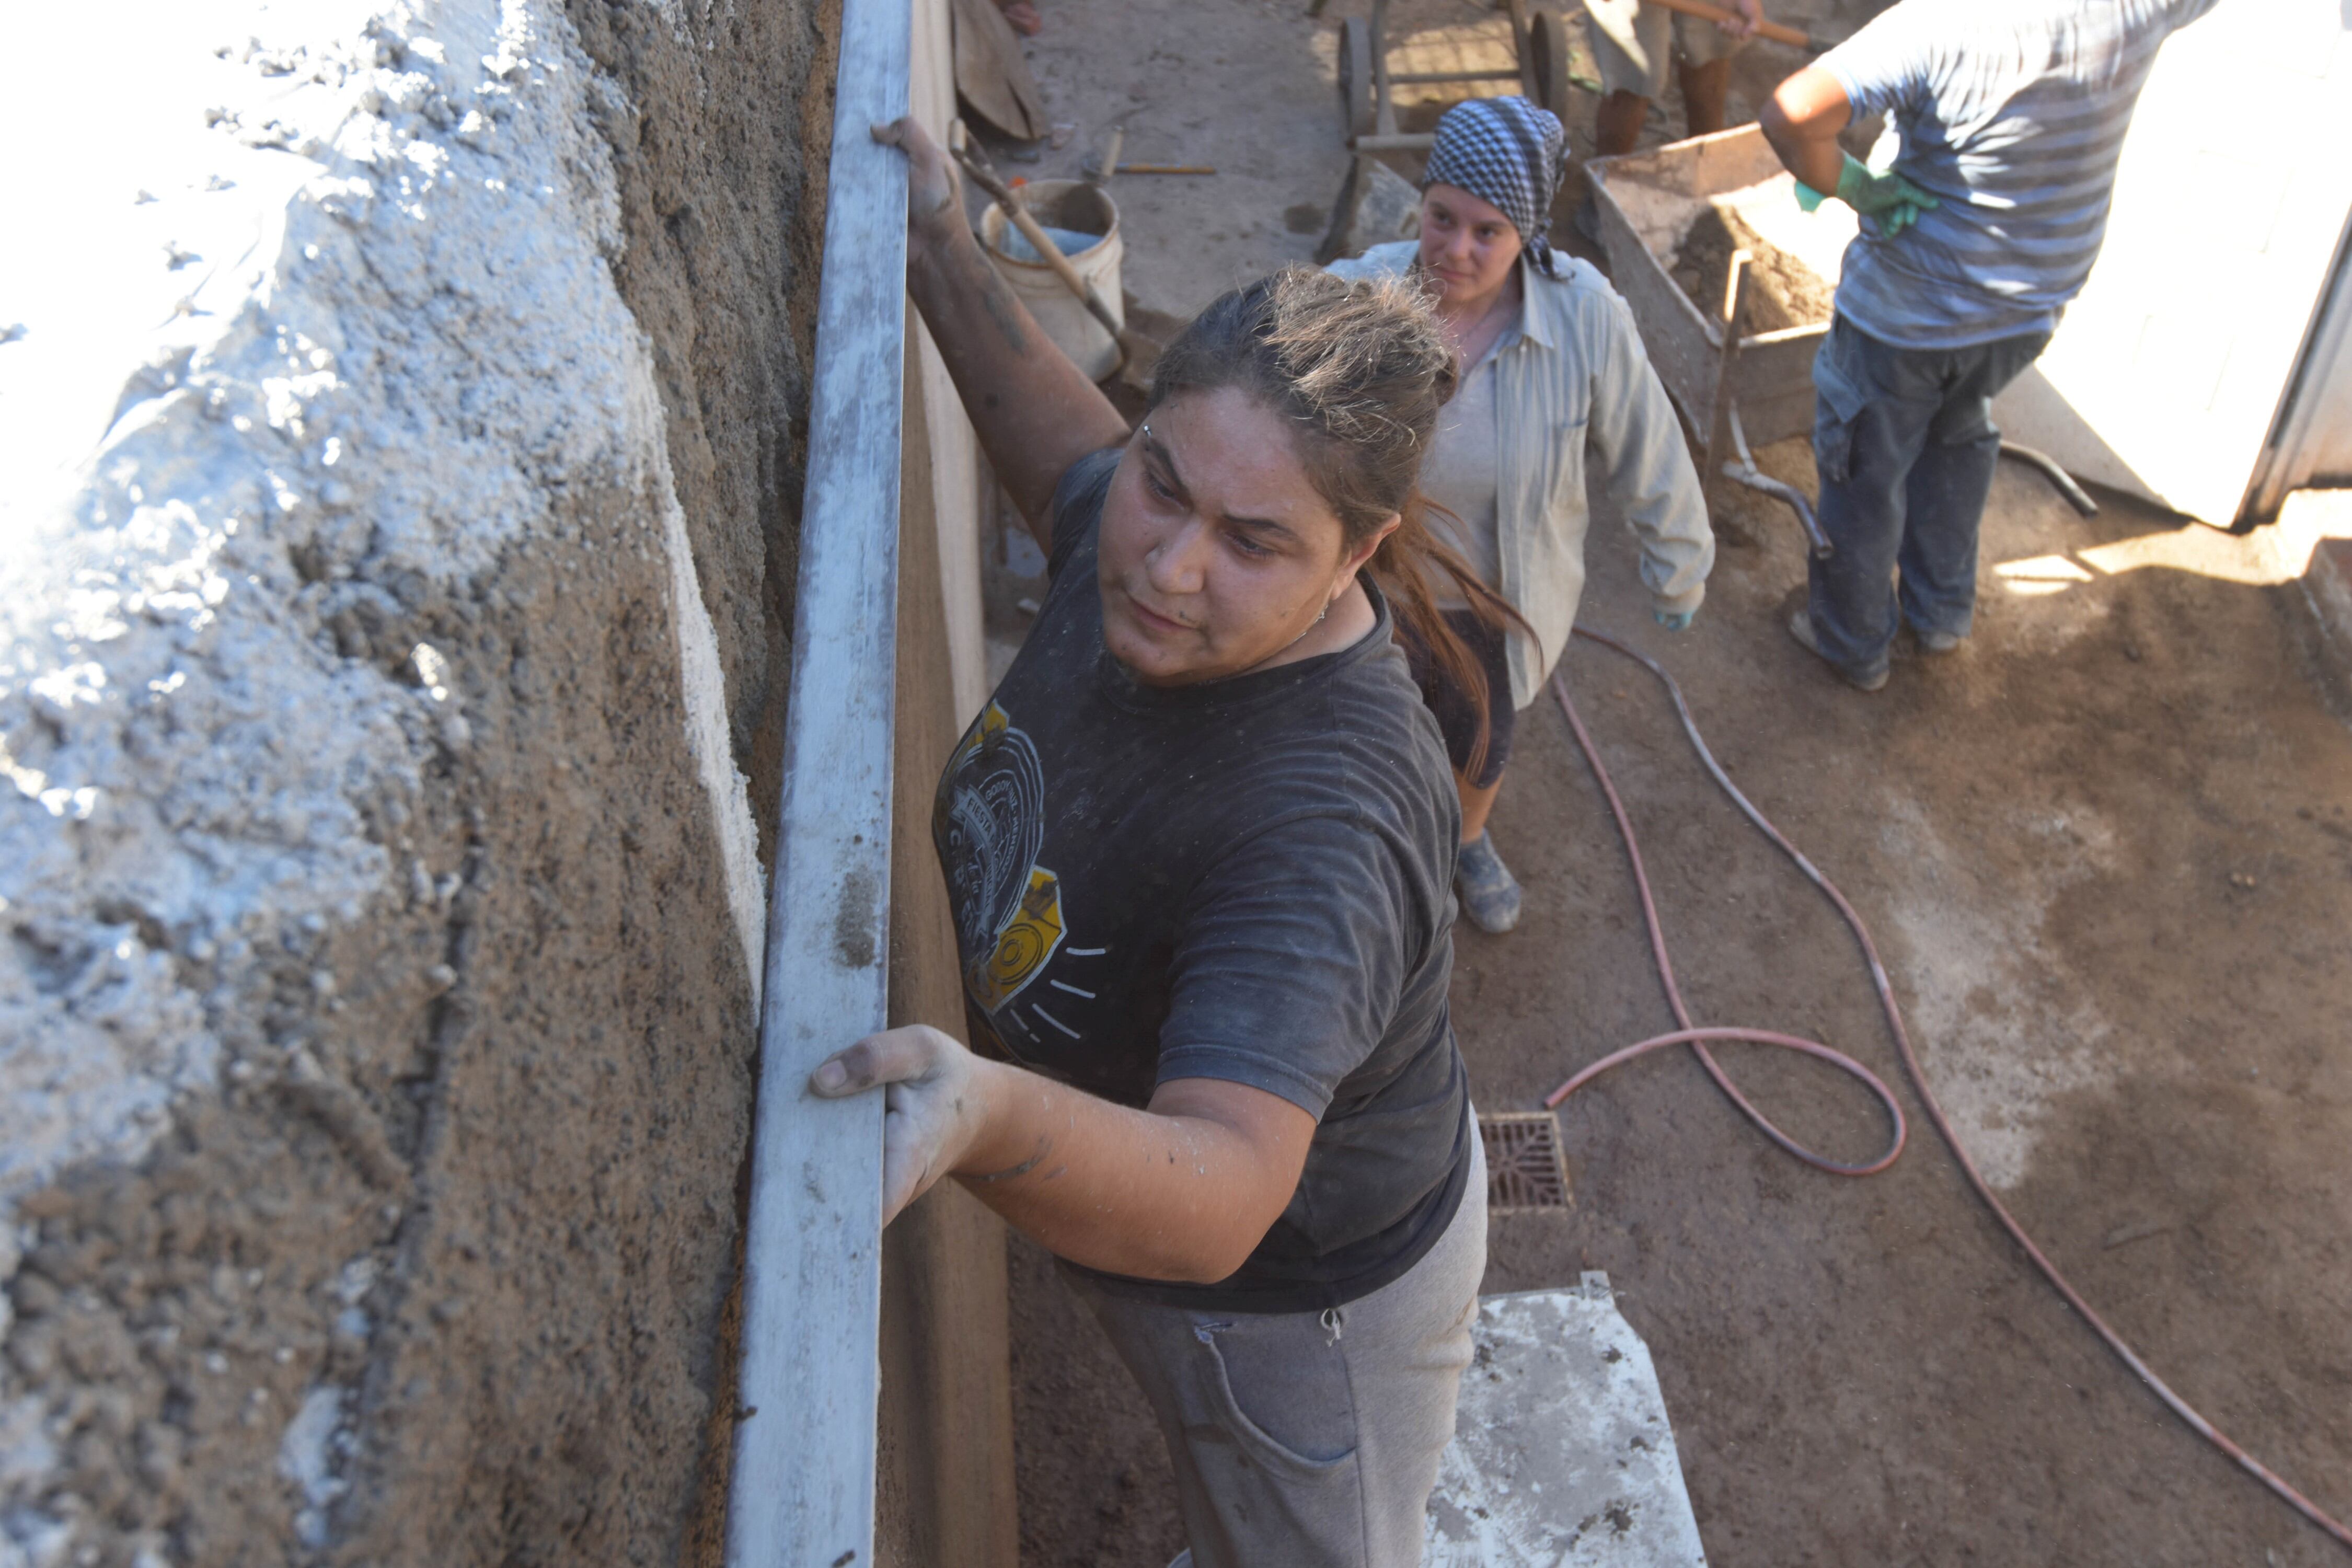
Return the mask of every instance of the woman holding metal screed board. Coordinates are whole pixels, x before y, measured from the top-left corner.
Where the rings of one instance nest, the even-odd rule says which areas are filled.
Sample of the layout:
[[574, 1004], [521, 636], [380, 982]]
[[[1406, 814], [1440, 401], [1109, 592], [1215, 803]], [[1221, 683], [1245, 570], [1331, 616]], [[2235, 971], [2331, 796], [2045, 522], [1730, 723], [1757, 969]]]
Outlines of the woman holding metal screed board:
[[820, 1065], [811, 1086], [829, 1097], [886, 1086], [886, 1214], [950, 1174], [1057, 1255], [1154, 1405], [1173, 1458], [1193, 1568], [1403, 1568], [1420, 1562], [1423, 1510], [1453, 1421], [1485, 1254], [1485, 1169], [1447, 1010], [1458, 808], [1437, 730], [1391, 635], [1402, 618], [1465, 680], [1475, 675], [1431, 605], [1414, 478], [1453, 376], [1453, 359], [1423, 304], [1404, 289], [1293, 270], [1218, 299], [1164, 354], [1136, 431], [1045, 337], [978, 248], [944, 156], [910, 121], [876, 131], [910, 158], [908, 289], [956, 381], [994, 471], [1047, 549], [1052, 583], [1029, 638], [940, 780], [933, 824], [957, 923], [969, 1024], [992, 1061], [929, 1026], [873, 1035]]

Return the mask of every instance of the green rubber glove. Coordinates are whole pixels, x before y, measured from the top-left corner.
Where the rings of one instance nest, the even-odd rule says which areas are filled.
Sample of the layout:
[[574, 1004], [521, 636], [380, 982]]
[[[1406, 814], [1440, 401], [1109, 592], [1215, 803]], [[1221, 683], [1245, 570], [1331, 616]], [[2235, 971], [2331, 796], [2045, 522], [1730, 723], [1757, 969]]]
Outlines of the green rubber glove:
[[[1845, 153], [1835, 195], [1861, 214], [1876, 219], [1883, 237], [1895, 236], [1915, 222], [1920, 211], [1940, 205], [1938, 199], [1895, 173], [1875, 174], [1850, 153]], [[1797, 199], [1802, 211], [1812, 213], [1827, 196], [1801, 181], [1796, 184]]]

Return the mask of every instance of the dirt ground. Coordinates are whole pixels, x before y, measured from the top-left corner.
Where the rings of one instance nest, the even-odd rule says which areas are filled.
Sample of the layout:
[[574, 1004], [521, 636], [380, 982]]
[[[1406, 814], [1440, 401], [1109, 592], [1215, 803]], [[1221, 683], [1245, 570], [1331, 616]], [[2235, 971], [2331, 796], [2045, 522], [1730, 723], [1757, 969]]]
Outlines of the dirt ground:
[[[1790, 643], [1781, 625], [1805, 569], [1793, 522], [1769, 500], [1740, 493], [1717, 508], [1722, 555], [1696, 626], [1675, 637], [1648, 623], [1628, 531], [1597, 516], [1581, 620], [1663, 657], [1732, 776], [1848, 893], [1872, 924], [1936, 1085], [1997, 1187], [2097, 1307], [2221, 1427], [2340, 1515], [2352, 1505], [2352, 1048], [2343, 1014], [2352, 995], [2352, 699], [2305, 604], [2252, 540], [2231, 540], [2118, 496], [2079, 521], [2032, 470], [2004, 463], [1988, 515], [1977, 636], [1948, 659], [1902, 658], [1883, 694], [1852, 693]], [[2095, 1342], [1979, 1209], [1906, 1088], [1914, 1140], [1892, 1172], [1859, 1182], [1815, 1174], [1768, 1146], [1681, 1056], [1654, 1056], [1608, 1077], [1561, 1109], [1574, 1210], [1496, 1220], [1487, 1289], [1538, 1289], [1604, 1268], [1654, 1355], [1711, 1563], [2336, 1564], [2343, 1554], [2182, 1427]], [[1319, 27], [1293, 7], [1221, 0], [1143, 13], [1103, 0], [1046, 0], [1047, 34], [1033, 47], [1053, 116], [1091, 132], [1127, 113], [1130, 158], [1196, 158], [1244, 173], [1174, 190], [1118, 182], [1134, 289], [1161, 310], [1190, 311], [1245, 268], [1305, 256], [1320, 228], [1282, 216], [1330, 199], [1342, 166]], [[1811, 1033], [1899, 1076], [1854, 946], [1830, 910], [1706, 779], [1649, 675], [1583, 644], [1562, 666], [1635, 817], [1688, 1000], [1700, 1019]], [[1528, 712], [1493, 832], [1528, 890], [1525, 920], [1507, 937], [1459, 932], [1455, 1020], [1483, 1108], [1524, 1109], [1584, 1061], [1672, 1026], [1650, 967], [1623, 852], [1558, 711]], [[1163, 1450], [1138, 1393], [1039, 1251], [1016, 1241], [1013, 1269], [1024, 1563], [1159, 1568], [1181, 1547]], [[1828, 1073], [1765, 1052], [1732, 1050], [1733, 1071], [1797, 1135], [1851, 1159], [1877, 1150], [1884, 1131], [1867, 1097]], [[1760, 454], [1769, 471], [1811, 490], [1810, 453], [1788, 442]], [[1737, 110], [1795, 61], [1749, 51]], [[1463, 24], [1485, 13], [1428, 0], [1408, 20]]]

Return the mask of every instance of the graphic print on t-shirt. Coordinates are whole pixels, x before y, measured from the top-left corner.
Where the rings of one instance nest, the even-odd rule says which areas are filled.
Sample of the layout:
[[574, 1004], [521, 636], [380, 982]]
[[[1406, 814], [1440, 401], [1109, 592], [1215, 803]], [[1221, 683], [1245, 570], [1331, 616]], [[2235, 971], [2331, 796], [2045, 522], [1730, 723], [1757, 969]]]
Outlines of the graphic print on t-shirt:
[[1037, 862], [1044, 833], [1044, 779], [1034, 745], [992, 700], [961, 742], [935, 805], [934, 834], [941, 853], [958, 924], [967, 994], [992, 1019], [1040, 973], [1064, 941], [1065, 928], [1058, 879]]

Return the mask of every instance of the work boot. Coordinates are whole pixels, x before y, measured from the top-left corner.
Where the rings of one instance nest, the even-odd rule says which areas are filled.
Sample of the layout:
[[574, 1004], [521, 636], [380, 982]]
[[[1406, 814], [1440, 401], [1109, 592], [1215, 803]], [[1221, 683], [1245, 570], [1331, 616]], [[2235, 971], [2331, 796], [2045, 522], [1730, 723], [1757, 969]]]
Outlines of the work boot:
[[1477, 838], [1462, 844], [1457, 859], [1456, 884], [1462, 908], [1481, 930], [1496, 935], [1514, 929], [1521, 910], [1521, 889], [1492, 845], [1490, 834], [1483, 831]]
[[1914, 627], [1915, 637], [1919, 652], [1929, 657], [1948, 655], [1958, 650], [1965, 639], [1963, 635], [1942, 631], [1929, 631]]
[[1625, 154], [1636, 150], [1650, 107], [1649, 100], [1637, 93], [1612, 90], [1602, 100], [1595, 111], [1595, 155], [1604, 157]]
[[[1788, 624], [1789, 634], [1801, 647], [1826, 663], [1830, 662], [1818, 645], [1808, 609], [1801, 607], [1794, 611]], [[1889, 671], [1884, 667], [1868, 675], [1858, 675], [1832, 662], [1830, 667], [1849, 685], [1861, 691], [1874, 692], [1887, 685]]]

